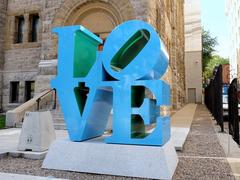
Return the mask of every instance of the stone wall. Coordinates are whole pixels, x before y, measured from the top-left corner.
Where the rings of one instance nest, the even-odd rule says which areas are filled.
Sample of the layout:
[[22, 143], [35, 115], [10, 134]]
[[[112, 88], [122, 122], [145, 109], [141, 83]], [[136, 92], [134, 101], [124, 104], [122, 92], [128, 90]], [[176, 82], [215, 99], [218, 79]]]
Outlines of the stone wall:
[[[38, 65], [40, 61], [41, 49], [42, 23], [41, 24], [42, 14], [42, 9], [45, 1], [37, 0], [8, 0], [7, 9], [6, 27], [4, 49], [5, 47], [3, 70], [4, 68], [2, 87], [2, 100], [3, 112], [16, 107], [25, 102], [25, 81], [35, 81], [38, 73]], [[30, 15], [38, 13], [40, 17], [40, 23], [37, 42], [29, 42], [30, 22]], [[24, 16], [23, 42], [18, 44], [14, 42], [16, 34], [16, 16]], [[10, 103], [10, 83], [14, 81], [18, 81], [19, 83], [18, 102], [14, 103]]]
[[6, 23], [6, 0], [0, 0], [0, 68], [2, 69], [3, 65], [4, 47], [3, 48], [4, 43], [4, 34], [6, 26], [5, 21]]
[[[4, 110], [7, 110], [19, 104], [9, 104], [9, 85], [11, 81], [20, 81], [19, 103], [23, 103], [24, 99], [24, 81], [36, 80], [36, 93], [39, 93], [43, 90], [49, 88], [49, 82], [56, 74], [56, 69], [57, 49], [57, 37], [51, 31], [52, 27], [65, 25], [70, 15], [86, 5], [93, 3], [101, 3], [115, 10], [119, 15], [119, 23], [131, 19], [140, 19], [148, 22], [154, 26], [163, 40], [170, 55], [170, 66], [166, 74], [163, 78], [171, 85], [172, 99], [172, 104], [174, 109], [181, 107], [185, 100], [184, 69], [184, 49], [183, 16], [183, 0], [96, 0], [37, 0], [8, 0], [7, 24], [4, 26], [8, 28], [6, 32], [5, 54], [3, 100]], [[27, 38], [28, 34], [29, 15], [32, 13], [38, 13], [40, 17], [39, 41], [35, 43], [29, 43]], [[23, 14], [25, 19], [24, 40], [23, 44], [13, 44], [14, 35], [15, 17]], [[45, 60], [48, 65], [39, 66], [44, 63]], [[0, 58], [1, 60], [1, 51]]]
[[0, 0], [0, 111], [2, 111], [2, 89], [3, 75], [2, 70], [3, 72], [4, 56], [4, 42], [6, 26], [6, 16], [7, 4], [7, 0]]
[[170, 59], [170, 65], [168, 70], [163, 79], [167, 81], [171, 86], [171, 93], [172, 109], [179, 109], [185, 102], [185, 79], [184, 56], [184, 0], [156, 0], [154, 1], [149, 1], [148, 22], [155, 26], [160, 36], [163, 40], [169, 53]]
[[[25, 102], [25, 82], [28, 81], [35, 81], [38, 74], [38, 65], [40, 58], [40, 56], [41, 48], [26, 48], [22, 47], [24, 48], [7, 50], [5, 52], [4, 77], [3, 75], [3, 107], [4, 111], [14, 108]], [[10, 96], [9, 98], [10, 92], [10, 82], [12, 81], [19, 81], [19, 102], [17, 103], [11, 103], [9, 102]]]

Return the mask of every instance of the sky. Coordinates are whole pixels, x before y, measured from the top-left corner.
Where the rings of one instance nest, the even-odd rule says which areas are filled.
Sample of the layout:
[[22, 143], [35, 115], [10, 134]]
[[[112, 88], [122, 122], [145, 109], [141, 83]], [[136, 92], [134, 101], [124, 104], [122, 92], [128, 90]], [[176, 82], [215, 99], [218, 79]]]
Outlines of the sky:
[[229, 48], [230, 44], [228, 36], [229, 31], [228, 26], [228, 22], [227, 18], [225, 14], [225, 0], [201, 0], [201, 6], [202, 26], [203, 26], [205, 30], [209, 30], [211, 34], [212, 37], [217, 37], [218, 42], [219, 44], [216, 48], [217, 52], [215, 53], [225, 58], [229, 58]]

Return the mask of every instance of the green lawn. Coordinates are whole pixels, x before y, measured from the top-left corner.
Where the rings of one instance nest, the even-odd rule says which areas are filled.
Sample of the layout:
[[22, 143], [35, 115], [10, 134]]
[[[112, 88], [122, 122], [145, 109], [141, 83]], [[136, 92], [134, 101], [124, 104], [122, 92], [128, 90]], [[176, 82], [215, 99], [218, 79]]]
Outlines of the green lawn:
[[0, 129], [1, 129], [5, 128], [5, 115], [0, 115]]

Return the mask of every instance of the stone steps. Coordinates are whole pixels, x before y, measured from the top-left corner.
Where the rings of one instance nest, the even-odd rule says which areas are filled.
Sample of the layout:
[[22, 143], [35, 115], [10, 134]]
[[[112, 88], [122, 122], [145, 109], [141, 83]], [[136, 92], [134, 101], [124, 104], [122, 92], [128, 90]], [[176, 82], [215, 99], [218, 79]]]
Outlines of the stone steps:
[[[64, 122], [65, 121], [58, 123], [60, 122], [54, 122], [54, 129], [57, 130], [66, 130], [66, 126]], [[22, 128], [23, 123], [21, 122], [16, 124], [16, 128]]]
[[64, 120], [63, 114], [59, 105], [57, 105], [56, 109], [52, 110], [51, 112], [53, 119], [55, 129], [60, 130], [65, 130], [66, 128], [66, 126]]
[[[59, 113], [54, 110], [52, 111], [51, 112], [52, 116], [55, 130], [66, 130], [66, 127], [63, 116], [61, 112]], [[21, 128], [23, 123], [24, 122], [20, 122], [16, 124], [16, 126], [17, 128]]]

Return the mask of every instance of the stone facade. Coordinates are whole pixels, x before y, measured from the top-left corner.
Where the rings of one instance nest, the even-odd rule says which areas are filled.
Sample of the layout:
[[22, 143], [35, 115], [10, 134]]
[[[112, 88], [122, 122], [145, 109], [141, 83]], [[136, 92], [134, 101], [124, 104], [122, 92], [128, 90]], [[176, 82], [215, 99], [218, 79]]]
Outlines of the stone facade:
[[[7, 4], [7, 0], [0, 0], [0, 94], [4, 93], [3, 92], [1, 86], [2, 88], [3, 78], [3, 74], [2, 70], [3, 72], [4, 56], [4, 34], [6, 27], [6, 18]], [[2, 109], [2, 98], [0, 95], [0, 109]]]
[[[56, 26], [82, 24], [104, 39], [113, 28], [124, 21], [132, 19], [140, 19], [150, 23], [156, 28], [164, 42], [170, 55], [170, 65], [166, 75], [162, 78], [171, 84], [172, 100], [172, 105], [173, 109], [179, 109], [185, 102], [185, 80], [184, 57], [184, 0], [91, 0], [7, 0], [9, 1], [0, 0], [5, 3], [0, 3], [0, 31], [5, 33], [0, 33], [0, 58], [3, 70], [1, 90], [2, 103], [2, 112], [13, 108], [24, 102], [25, 86], [25, 81], [35, 81], [35, 94], [49, 88], [49, 80], [56, 75], [57, 60], [57, 37], [51, 33], [51, 29]], [[31, 26], [30, 18], [32, 14], [39, 14], [38, 38], [38, 42], [29, 42], [29, 37]], [[23, 43], [14, 43], [14, 39], [16, 35], [16, 17], [24, 17]], [[10, 82], [19, 81], [19, 95], [17, 103], [9, 103], [10, 95]]]

